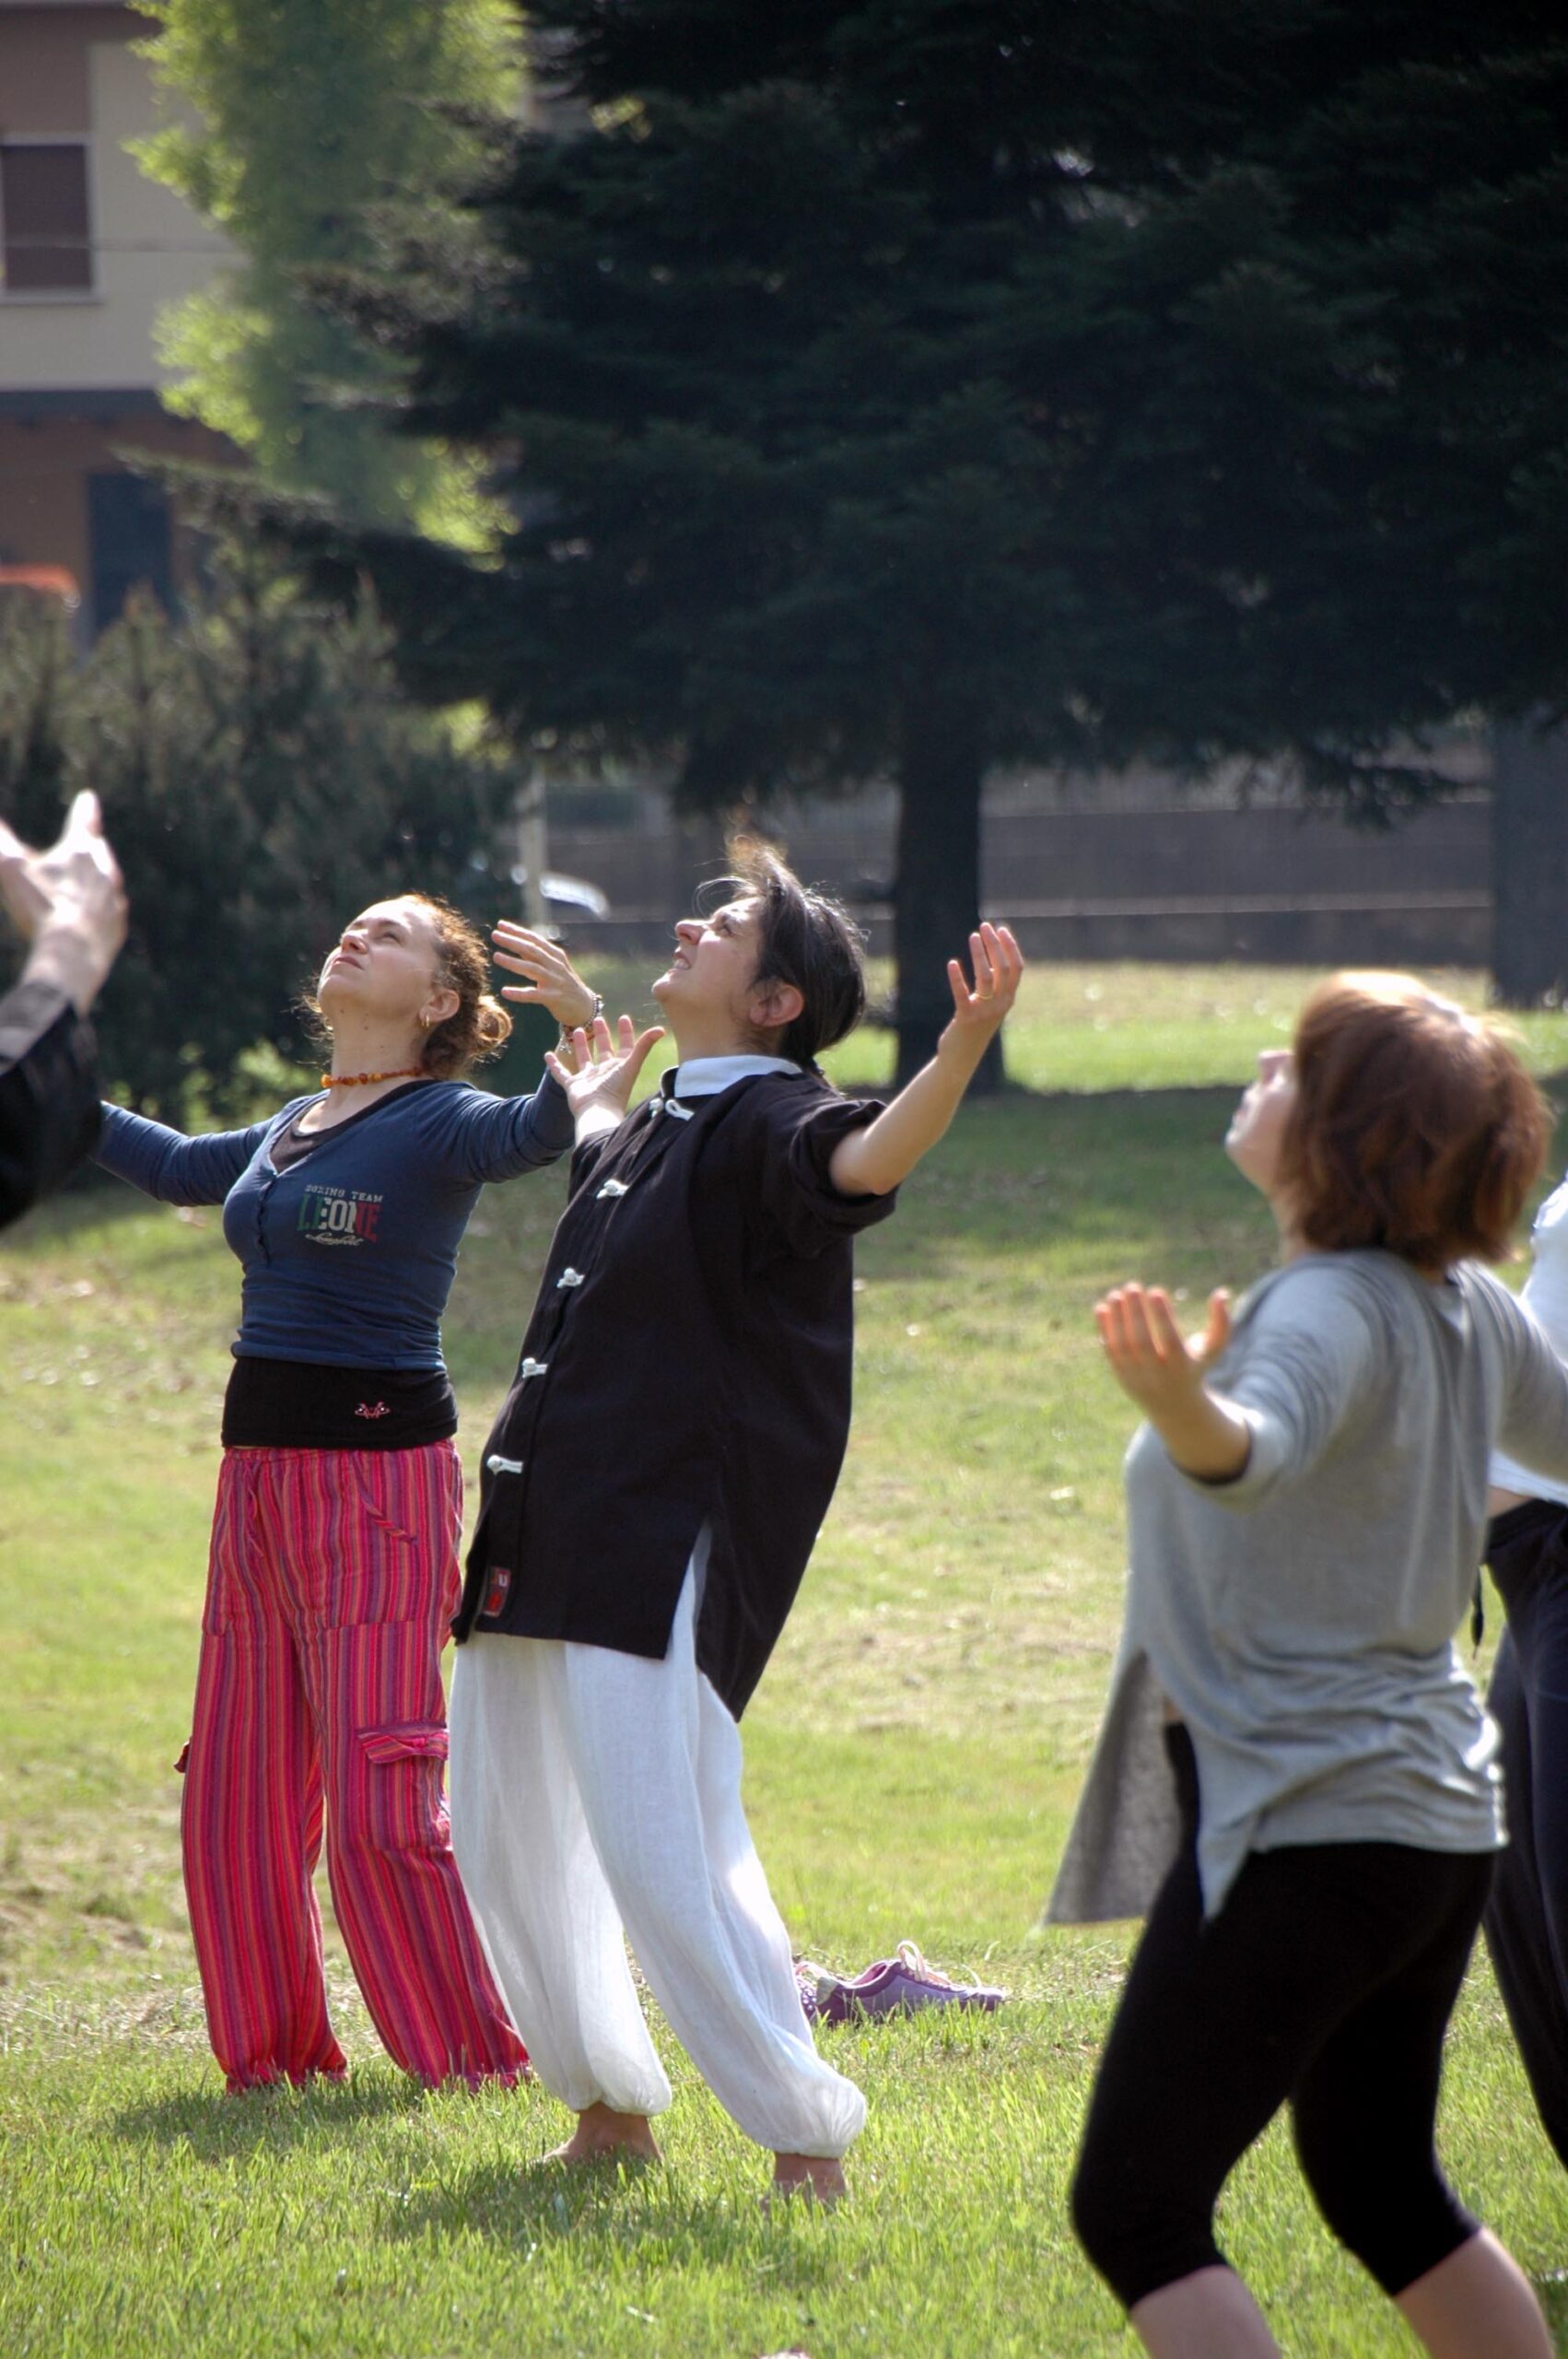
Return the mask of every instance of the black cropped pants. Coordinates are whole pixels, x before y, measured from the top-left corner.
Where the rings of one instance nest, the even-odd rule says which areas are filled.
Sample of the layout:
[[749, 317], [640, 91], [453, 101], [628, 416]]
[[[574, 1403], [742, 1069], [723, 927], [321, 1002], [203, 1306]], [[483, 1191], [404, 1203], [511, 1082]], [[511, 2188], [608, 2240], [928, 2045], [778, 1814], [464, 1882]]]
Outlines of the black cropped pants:
[[1226, 2177], [1281, 2105], [1289, 2102], [1298, 2157], [1326, 2224], [1393, 2295], [1449, 2257], [1479, 2226], [1442, 2177], [1433, 2144], [1444, 2037], [1486, 1901], [1494, 1854], [1443, 1854], [1385, 1842], [1293, 1847], [1251, 1854], [1215, 1919], [1204, 1921], [1196, 1858], [1198, 1796], [1192, 1747], [1184, 1729], [1167, 1738], [1183, 1804], [1184, 1847], [1160, 1892], [1131, 1966], [1096, 2078], [1072, 2192], [1073, 2224], [1089, 2258], [1126, 2306], [1224, 2258], [1214, 2238], [1213, 2212]]

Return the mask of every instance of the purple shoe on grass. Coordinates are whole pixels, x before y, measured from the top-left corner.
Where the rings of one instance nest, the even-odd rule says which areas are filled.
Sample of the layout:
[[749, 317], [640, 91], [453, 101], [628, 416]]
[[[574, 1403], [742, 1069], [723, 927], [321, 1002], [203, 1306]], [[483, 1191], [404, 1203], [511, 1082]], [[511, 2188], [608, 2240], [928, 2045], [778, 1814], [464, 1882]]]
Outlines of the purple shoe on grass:
[[802, 1961], [795, 1970], [808, 2020], [835, 2024], [863, 2018], [911, 2013], [929, 2007], [956, 2005], [993, 2012], [1009, 1995], [1001, 1989], [956, 1984], [925, 1960], [915, 1942], [902, 1942], [894, 1959], [876, 1962], [850, 1979], [843, 1979]]

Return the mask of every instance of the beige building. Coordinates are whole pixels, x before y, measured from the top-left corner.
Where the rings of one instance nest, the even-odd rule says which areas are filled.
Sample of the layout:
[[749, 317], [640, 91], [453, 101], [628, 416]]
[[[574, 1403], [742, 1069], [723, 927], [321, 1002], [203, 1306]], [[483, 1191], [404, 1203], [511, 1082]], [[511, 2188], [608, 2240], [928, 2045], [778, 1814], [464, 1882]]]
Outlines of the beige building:
[[172, 193], [142, 174], [125, 143], [154, 129], [159, 117], [151, 70], [133, 46], [154, 30], [149, 20], [127, 5], [81, 5], [79, 0], [0, 0], [0, 581], [9, 568], [63, 568], [77, 587], [84, 636], [111, 621], [132, 585], [144, 581], [168, 602], [189, 561], [162, 490], [132, 472], [121, 453], [137, 449], [199, 460], [229, 455], [223, 440], [163, 410], [153, 327], [161, 307], [203, 284], [228, 257], [228, 248]]

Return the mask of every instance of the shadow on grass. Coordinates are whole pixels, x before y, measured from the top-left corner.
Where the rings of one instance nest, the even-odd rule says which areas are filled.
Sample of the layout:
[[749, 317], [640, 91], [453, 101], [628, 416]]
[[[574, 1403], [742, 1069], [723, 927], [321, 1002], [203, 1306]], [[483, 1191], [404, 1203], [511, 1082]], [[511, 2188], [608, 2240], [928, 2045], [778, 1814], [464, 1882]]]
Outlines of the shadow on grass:
[[427, 2093], [418, 2083], [350, 2083], [343, 2084], [323, 2083], [300, 2091], [286, 2084], [255, 2089], [238, 2096], [214, 2090], [184, 2092], [126, 2107], [111, 2118], [112, 2134], [131, 2142], [188, 2147], [199, 2162], [221, 2162], [267, 2150], [276, 2153], [358, 2134], [368, 2124], [392, 2116], [419, 2113]]
[[579, 2168], [540, 2162], [481, 2165], [412, 2193], [381, 2224], [382, 2233], [395, 2240], [459, 2239], [477, 2235], [522, 2257], [544, 2241], [570, 2239], [590, 2253], [595, 2245], [619, 2252], [630, 2242], [657, 2248], [661, 2265], [677, 2266], [732, 2256], [736, 2242], [768, 2237], [775, 2281], [808, 2286], [824, 2279], [837, 2259], [832, 2240], [808, 2233], [817, 2216], [806, 2206], [779, 2219], [763, 2214], [761, 2180], [734, 2198], [699, 2192], [683, 2170], [664, 2165], [624, 2168], [609, 2163]]

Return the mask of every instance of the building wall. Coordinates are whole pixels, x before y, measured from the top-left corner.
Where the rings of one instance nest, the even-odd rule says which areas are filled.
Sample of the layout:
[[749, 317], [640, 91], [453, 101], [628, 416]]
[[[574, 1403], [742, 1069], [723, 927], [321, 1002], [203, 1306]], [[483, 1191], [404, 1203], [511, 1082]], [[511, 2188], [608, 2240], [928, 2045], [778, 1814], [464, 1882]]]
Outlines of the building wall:
[[[0, 141], [77, 137], [86, 141], [94, 280], [91, 289], [0, 294], [0, 563], [63, 566], [82, 592], [77, 631], [85, 639], [107, 617], [94, 612], [94, 575], [123, 584], [139, 569], [136, 537], [100, 523], [96, 548], [91, 518], [95, 477], [124, 474], [130, 454], [144, 452], [201, 463], [221, 463], [234, 455], [225, 440], [162, 410], [158, 395], [168, 376], [158, 359], [155, 326], [164, 307], [209, 281], [231, 252], [174, 194], [146, 178], [126, 147], [167, 118], [148, 65], [132, 46], [153, 31], [149, 20], [126, 6], [29, 5], [0, 0]], [[184, 586], [195, 559], [190, 539], [172, 534], [172, 587]]]
[[0, 7], [0, 137], [80, 134], [91, 129], [87, 45], [91, 41], [123, 41], [132, 38], [137, 27], [123, 6], [6, 6]]
[[[74, 575], [88, 605], [83, 627], [91, 628], [92, 553], [88, 534], [88, 487], [90, 475], [123, 468], [126, 452], [142, 452], [189, 461], [220, 464], [233, 457], [231, 447], [220, 437], [155, 409], [135, 409], [97, 418], [46, 417], [35, 420], [0, 417], [0, 564], [63, 565]], [[174, 546], [176, 581], [186, 585], [194, 556], [186, 536], [176, 534]]]
[[0, 386], [9, 391], [153, 387], [167, 381], [155, 355], [155, 323], [161, 307], [207, 282], [231, 252], [174, 194], [146, 178], [125, 149], [125, 141], [149, 133], [160, 118], [149, 66], [130, 46], [152, 29], [146, 21], [126, 8], [0, 8], [0, 136], [86, 135], [90, 141], [88, 181], [96, 283], [91, 294], [0, 296]]

